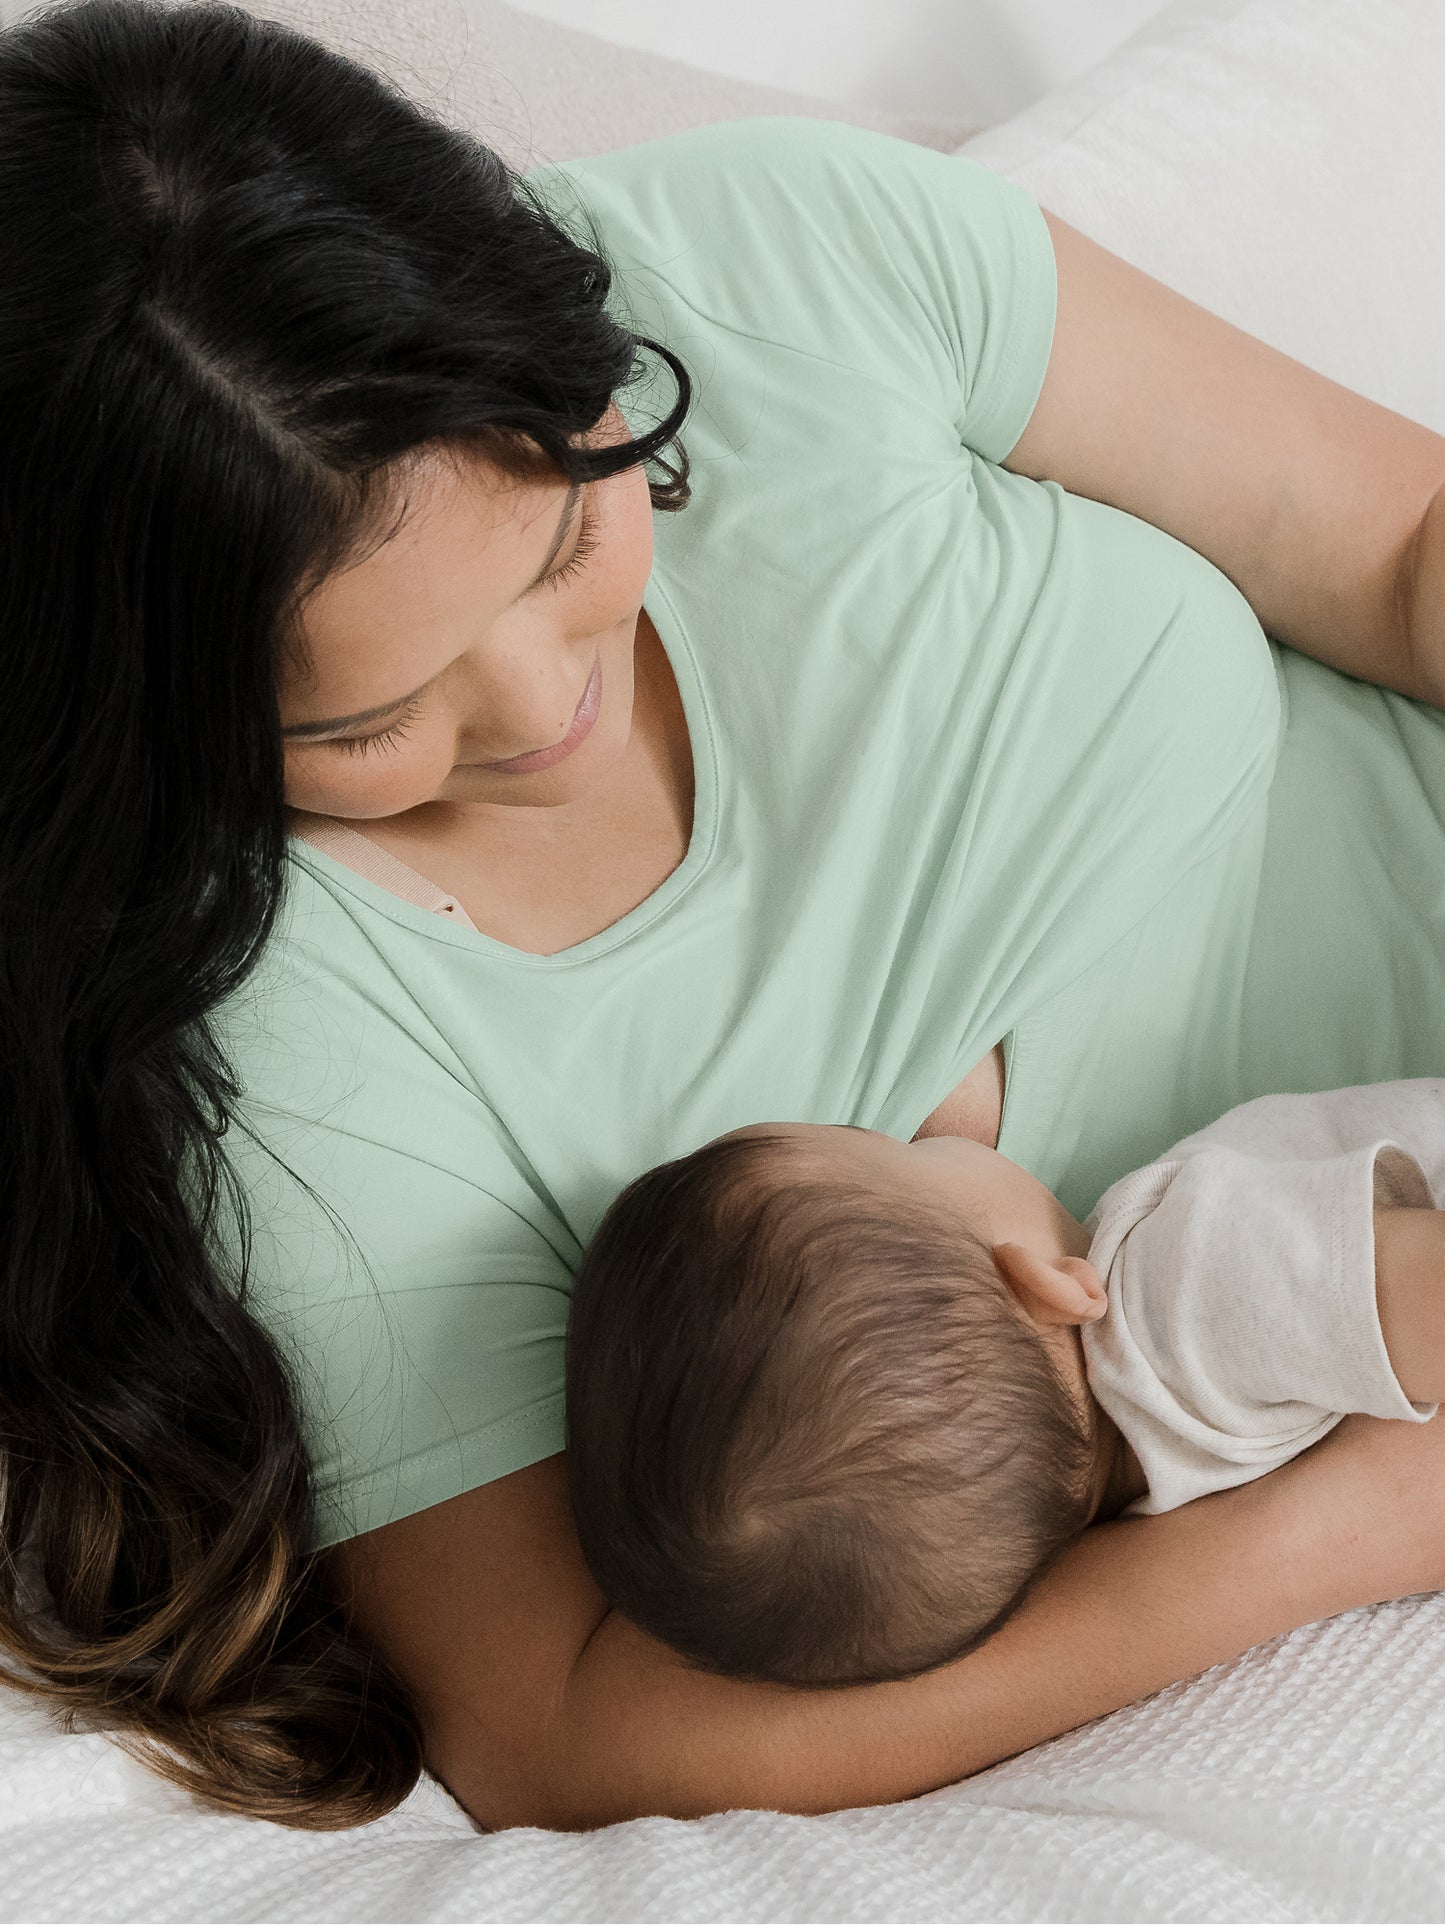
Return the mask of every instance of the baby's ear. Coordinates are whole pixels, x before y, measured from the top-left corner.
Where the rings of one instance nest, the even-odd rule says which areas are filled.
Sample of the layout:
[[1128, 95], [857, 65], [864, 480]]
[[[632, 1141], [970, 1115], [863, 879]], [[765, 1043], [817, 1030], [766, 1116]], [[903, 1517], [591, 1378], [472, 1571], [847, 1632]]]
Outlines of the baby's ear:
[[994, 1245], [991, 1249], [994, 1262], [1019, 1304], [1036, 1326], [1089, 1324], [1102, 1317], [1107, 1309], [1107, 1292], [1099, 1273], [1087, 1259], [1072, 1256], [1044, 1257], [1027, 1246], [1013, 1242]]

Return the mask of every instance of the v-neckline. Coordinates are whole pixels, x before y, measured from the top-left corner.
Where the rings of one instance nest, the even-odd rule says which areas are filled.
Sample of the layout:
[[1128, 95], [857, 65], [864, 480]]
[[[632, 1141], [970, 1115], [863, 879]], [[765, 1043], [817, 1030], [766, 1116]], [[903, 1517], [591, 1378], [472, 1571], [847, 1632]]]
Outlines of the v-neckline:
[[532, 968], [564, 967], [590, 960], [630, 940], [688, 892], [711, 858], [719, 828], [719, 777], [715, 735], [708, 698], [692, 643], [659, 575], [656, 555], [643, 606], [670, 666], [682, 704], [693, 769], [693, 817], [691, 835], [683, 859], [649, 895], [603, 929], [577, 943], [551, 953], [526, 950], [480, 931], [455, 897], [363, 833], [334, 818], [309, 819], [291, 834], [320, 872], [394, 918], [445, 935], [451, 941], [479, 947], [497, 959]]

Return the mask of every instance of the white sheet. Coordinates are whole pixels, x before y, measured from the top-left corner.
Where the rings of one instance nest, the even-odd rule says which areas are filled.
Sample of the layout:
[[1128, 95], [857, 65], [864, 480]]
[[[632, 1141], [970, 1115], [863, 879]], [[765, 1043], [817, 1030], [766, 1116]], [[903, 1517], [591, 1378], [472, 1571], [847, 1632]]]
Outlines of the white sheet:
[[481, 1836], [430, 1782], [393, 1816], [343, 1835], [307, 1835], [199, 1811], [95, 1736], [63, 1736], [20, 1705], [0, 1697], [0, 1919], [77, 1921], [1122, 1921], [1441, 1921], [1445, 1910], [1445, 1599], [1435, 1595], [1351, 1614], [1301, 1632], [950, 1789], [892, 1807], [814, 1818], [740, 1812], [688, 1823], [646, 1819], [579, 1836], [524, 1830]]
[[1445, 126], [1439, 102], [1445, 69], [1445, 9], [1435, 0], [1181, 0], [1089, 74], [967, 142], [961, 151], [1019, 182], [1048, 209], [1159, 280], [1344, 385], [1445, 434], [1445, 359], [1440, 343], [1445, 300], [1445, 254], [1440, 245]]

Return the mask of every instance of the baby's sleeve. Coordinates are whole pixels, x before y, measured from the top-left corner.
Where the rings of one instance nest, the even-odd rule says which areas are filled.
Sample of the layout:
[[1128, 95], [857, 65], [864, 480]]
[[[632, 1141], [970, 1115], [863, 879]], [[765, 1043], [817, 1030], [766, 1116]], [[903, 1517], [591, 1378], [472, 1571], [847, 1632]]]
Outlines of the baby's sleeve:
[[1320, 1159], [1257, 1158], [1216, 1144], [1132, 1174], [1106, 1193], [1094, 1215], [1091, 1259], [1103, 1275], [1111, 1299], [1106, 1317], [1084, 1331], [1085, 1357], [1094, 1394], [1133, 1446], [1150, 1486], [1134, 1510], [1155, 1513], [1259, 1476], [1304, 1451], [1350, 1411], [1423, 1423], [1437, 1408], [1410, 1402], [1393, 1371], [1379, 1322], [1374, 1275], [1374, 1205], [1379, 1202], [1433, 1202], [1425, 1176], [1409, 1151], [1383, 1140]]

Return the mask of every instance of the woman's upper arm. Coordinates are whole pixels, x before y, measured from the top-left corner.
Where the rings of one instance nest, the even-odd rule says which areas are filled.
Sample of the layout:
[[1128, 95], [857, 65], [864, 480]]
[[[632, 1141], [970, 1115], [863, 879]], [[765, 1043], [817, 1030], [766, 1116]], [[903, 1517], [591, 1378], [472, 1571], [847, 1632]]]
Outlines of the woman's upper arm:
[[348, 1603], [361, 1636], [378, 1648], [413, 1691], [423, 1722], [429, 1768], [484, 1825], [545, 1824], [556, 1813], [558, 1790], [548, 1784], [551, 1729], [567, 1679], [608, 1609], [581, 1558], [566, 1499], [561, 1456], [555, 1455], [467, 1493], [342, 1543], [323, 1554], [322, 1575], [330, 1591]]
[[559, 1456], [338, 1546], [325, 1556], [324, 1577], [367, 1641], [387, 1659], [416, 1696], [430, 1768], [481, 1824], [582, 1828], [652, 1813], [684, 1817], [745, 1806], [804, 1813], [893, 1801], [948, 1783], [1317, 1617], [1440, 1583], [1445, 1526], [1445, 1420], [1417, 1426], [1349, 1418], [1308, 1454], [1262, 1479], [1164, 1514], [1092, 1528], [1050, 1568], [1004, 1627], [979, 1650], [912, 1681], [817, 1692], [727, 1680], [694, 1670], [607, 1608], [581, 1561]]
[[[336, 1547], [323, 1556], [322, 1580], [349, 1609], [355, 1628], [410, 1686], [421, 1716], [428, 1767], [481, 1824], [586, 1827], [657, 1812], [682, 1817], [744, 1805], [805, 1812], [905, 1797], [961, 1776], [1041, 1736], [1026, 1680], [972, 1657], [965, 1686], [980, 1689], [971, 1708], [959, 1699], [958, 1665], [906, 1686], [814, 1692], [725, 1680], [696, 1670], [609, 1610], [585, 1567], [572, 1523], [561, 1456]], [[1045, 1730], [1056, 1730], [1100, 1708], [1080, 1704], [1073, 1716], [1044, 1713]], [[1013, 1678], [1014, 1705], [1007, 1707], [1002, 1679]]]
[[1330, 380], [1165, 286], [1044, 209], [1054, 246], [1057, 286], [1054, 344], [1033, 414], [1003, 466], [1130, 512], [1182, 540], [1220, 568], [1248, 599], [1266, 632], [1350, 674], [1428, 698], [1410, 663], [1404, 614], [1404, 581], [1412, 539], [1445, 476], [1445, 438]]

